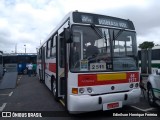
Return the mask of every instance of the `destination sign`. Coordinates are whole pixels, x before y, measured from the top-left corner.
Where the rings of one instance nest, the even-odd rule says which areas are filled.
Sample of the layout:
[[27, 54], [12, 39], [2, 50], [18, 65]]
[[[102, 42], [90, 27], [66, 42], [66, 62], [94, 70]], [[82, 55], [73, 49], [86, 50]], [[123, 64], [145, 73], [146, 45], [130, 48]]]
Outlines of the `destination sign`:
[[99, 18], [98, 21], [100, 25], [104, 25], [117, 27], [124, 28], [128, 28], [127, 23], [122, 21], [115, 20], [111, 19]]
[[93, 19], [92, 16], [84, 15], [81, 16], [82, 22], [87, 23], [93, 23]]
[[88, 13], [74, 12], [73, 13], [73, 22], [78, 23], [92, 24], [101, 25], [113, 27], [123, 28], [126, 29], [130, 29], [135, 30], [134, 26], [132, 22], [132, 21], [124, 19], [114, 17], [102, 15]]

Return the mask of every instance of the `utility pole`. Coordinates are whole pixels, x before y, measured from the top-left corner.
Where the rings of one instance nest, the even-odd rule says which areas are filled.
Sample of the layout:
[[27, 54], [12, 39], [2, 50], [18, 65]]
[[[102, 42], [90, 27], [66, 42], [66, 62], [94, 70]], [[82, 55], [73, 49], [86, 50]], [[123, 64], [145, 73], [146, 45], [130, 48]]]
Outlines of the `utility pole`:
[[15, 53], [17, 53], [17, 44], [16, 42], [15, 49]]
[[26, 45], [24, 45], [25, 47], [25, 54], [26, 52]]

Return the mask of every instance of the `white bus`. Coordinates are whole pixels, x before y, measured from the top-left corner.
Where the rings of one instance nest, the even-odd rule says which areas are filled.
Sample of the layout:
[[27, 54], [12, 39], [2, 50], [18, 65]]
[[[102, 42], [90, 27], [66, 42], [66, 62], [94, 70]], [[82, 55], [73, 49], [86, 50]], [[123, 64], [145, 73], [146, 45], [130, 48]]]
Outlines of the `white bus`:
[[139, 98], [141, 91], [139, 87], [140, 75], [139, 76], [138, 59], [137, 49], [136, 34], [135, 29], [132, 21], [119, 18], [96, 14], [75, 11], [67, 14], [63, 20], [60, 23], [50, 34], [39, 48], [38, 51], [37, 68], [37, 72], [40, 80], [50, 89], [54, 96], [56, 100], [60, 101], [70, 113], [81, 113], [90, 111], [105, 110], [120, 108], [126, 105], [139, 102]]
[[0, 81], [3, 75], [3, 53], [4, 52], [0, 51]]
[[[157, 68], [160, 68], [160, 46], [154, 46], [151, 50], [151, 72], [152, 74], [157, 73], [155, 72], [159, 69]], [[141, 67], [141, 49], [138, 50], [139, 60], [139, 64]]]
[[157, 105], [160, 106], [160, 69], [158, 69], [157, 68], [156, 73], [150, 74], [147, 79], [147, 84], [146, 85], [147, 89], [147, 93], [148, 101], [151, 106], [156, 107]]
[[[158, 105], [159, 107], [160, 105], [160, 46], [154, 46], [151, 50], [151, 74], [148, 74], [148, 76], [147, 81], [145, 86], [147, 90], [147, 95], [149, 104], [154, 107]], [[139, 55], [139, 62], [141, 66], [141, 50], [138, 51]]]

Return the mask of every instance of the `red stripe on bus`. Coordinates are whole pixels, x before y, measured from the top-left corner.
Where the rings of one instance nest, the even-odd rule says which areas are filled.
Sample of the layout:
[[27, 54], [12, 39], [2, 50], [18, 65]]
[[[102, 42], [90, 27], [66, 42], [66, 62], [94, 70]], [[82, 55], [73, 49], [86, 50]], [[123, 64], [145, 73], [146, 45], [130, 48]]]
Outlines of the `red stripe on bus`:
[[140, 80], [139, 76], [139, 72], [128, 72], [127, 74], [127, 78], [129, 81], [130, 82], [139, 82]]
[[122, 79], [118, 80], [113, 80], [101, 81], [93, 80], [79, 79], [78, 81], [78, 85], [79, 87], [84, 86], [90, 86], [103, 85], [116, 84], [124, 83], [128, 83], [128, 82], [127, 78], [126, 80], [120, 80]]
[[78, 75], [78, 86], [91, 86], [96, 85], [97, 77], [97, 75], [95, 74], [84, 74], [86, 75], [81, 74], [83, 75]]
[[49, 63], [49, 71], [56, 73], [56, 63]]
[[99, 81], [97, 77], [97, 74], [84, 74], [78, 75], [78, 85], [79, 87], [84, 86], [91, 86], [102, 85], [117, 84], [123, 83], [134, 82], [139, 82], [139, 73], [137, 72], [134, 72], [130, 73], [126, 73], [127, 76], [126, 79], [121, 79], [121, 78], [114, 80], [107, 80]]

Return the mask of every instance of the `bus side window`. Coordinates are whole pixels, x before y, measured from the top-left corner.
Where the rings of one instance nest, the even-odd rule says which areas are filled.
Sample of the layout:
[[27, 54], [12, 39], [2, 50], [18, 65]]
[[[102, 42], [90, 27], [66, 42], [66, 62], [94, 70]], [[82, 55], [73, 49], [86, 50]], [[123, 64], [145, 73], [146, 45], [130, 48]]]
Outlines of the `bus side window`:
[[51, 57], [56, 57], [56, 41], [57, 35], [53, 36], [53, 37], [51, 41]]
[[41, 60], [41, 50], [40, 48], [37, 55], [39, 60], [40, 58]]
[[49, 58], [50, 56], [50, 51], [51, 41], [50, 39], [47, 43], [47, 44], [46, 57]]
[[64, 39], [62, 38], [60, 38], [60, 49], [59, 47], [60, 51], [60, 67], [63, 68], [64, 68], [64, 60], [65, 62], [64, 57]]
[[39, 59], [42, 59], [42, 48], [40, 48], [39, 53]]

